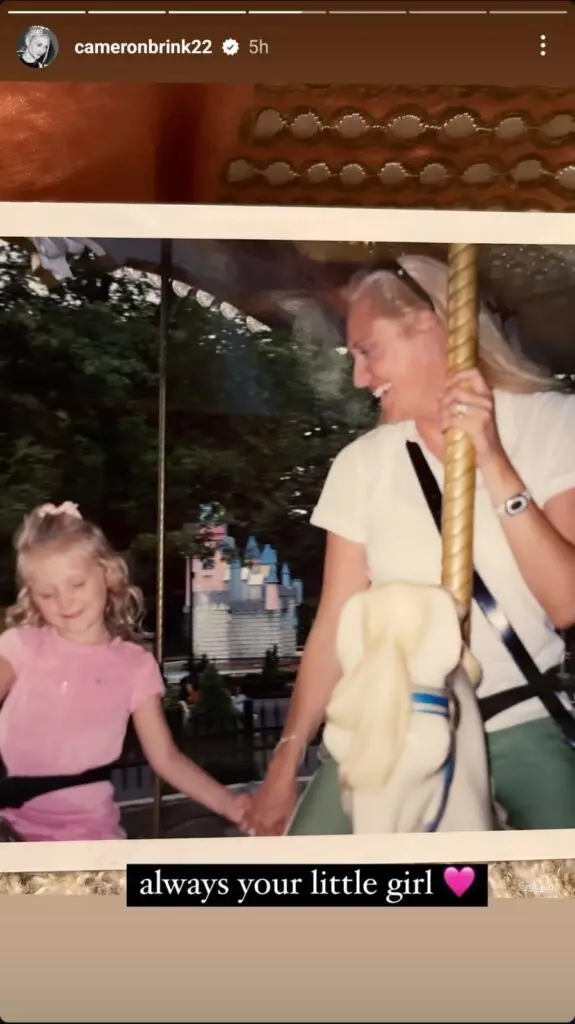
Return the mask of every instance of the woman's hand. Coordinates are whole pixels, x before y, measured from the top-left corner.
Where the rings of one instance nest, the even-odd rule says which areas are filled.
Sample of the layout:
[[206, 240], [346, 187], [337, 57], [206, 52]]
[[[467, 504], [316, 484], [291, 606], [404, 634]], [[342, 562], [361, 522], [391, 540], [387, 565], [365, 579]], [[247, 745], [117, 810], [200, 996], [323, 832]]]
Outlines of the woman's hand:
[[458, 371], [450, 377], [440, 399], [440, 412], [442, 431], [456, 428], [464, 431], [471, 439], [474, 445], [476, 456], [476, 463], [479, 469], [504, 454], [496, 424], [493, 394], [478, 369]]
[[272, 765], [266, 778], [255, 792], [252, 799], [252, 826], [256, 835], [261, 836], [279, 836], [283, 835], [294, 810], [297, 798], [296, 781], [294, 775], [280, 774], [274, 773]]

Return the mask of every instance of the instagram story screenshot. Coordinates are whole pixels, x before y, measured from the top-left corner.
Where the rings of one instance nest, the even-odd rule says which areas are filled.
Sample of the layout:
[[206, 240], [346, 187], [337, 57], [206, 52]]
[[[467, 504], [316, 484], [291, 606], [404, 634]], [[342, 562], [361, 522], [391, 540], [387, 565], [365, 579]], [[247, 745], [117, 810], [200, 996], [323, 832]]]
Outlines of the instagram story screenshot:
[[[0, 946], [0, 1019], [48, 1021], [572, 1020], [575, 1004], [568, 967], [575, 872], [575, 3], [559, 0], [256, 0], [2, 1], [0, 18], [0, 899], [6, 927]], [[15, 896], [52, 895], [52, 901], [12, 900]]]

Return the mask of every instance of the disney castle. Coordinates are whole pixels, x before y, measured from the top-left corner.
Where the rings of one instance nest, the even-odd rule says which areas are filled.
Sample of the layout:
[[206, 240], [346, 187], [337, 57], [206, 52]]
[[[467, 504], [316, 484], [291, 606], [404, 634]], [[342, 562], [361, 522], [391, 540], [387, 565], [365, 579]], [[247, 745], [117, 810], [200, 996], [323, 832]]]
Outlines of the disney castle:
[[204, 655], [213, 663], [260, 660], [275, 646], [281, 659], [294, 658], [297, 648], [298, 607], [302, 604], [303, 589], [301, 580], [291, 578], [289, 567], [285, 564], [279, 566], [277, 552], [268, 544], [261, 549], [255, 537], [250, 537], [242, 554], [236, 547], [225, 526], [211, 529], [214, 556], [207, 563], [197, 557], [190, 560], [193, 615], [193, 646], [196, 657]]

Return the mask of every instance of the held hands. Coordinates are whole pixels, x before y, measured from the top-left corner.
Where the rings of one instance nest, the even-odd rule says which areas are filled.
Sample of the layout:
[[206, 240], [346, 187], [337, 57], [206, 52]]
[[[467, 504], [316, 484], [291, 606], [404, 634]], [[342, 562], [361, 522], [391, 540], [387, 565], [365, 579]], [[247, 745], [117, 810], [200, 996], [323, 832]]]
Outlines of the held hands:
[[475, 449], [477, 466], [480, 468], [501, 456], [503, 451], [495, 419], [493, 393], [477, 368], [458, 372], [450, 376], [440, 398], [439, 406], [441, 426], [443, 431], [454, 428], [464, 431], [471, 439]]
[[246, 834], [253, 833], [252, 814], [252, 797], [248, 794], [241, 794], [232, 796], [231, 801], [230, 810], [227, 816], [239, 830]]
[[296, 802], [296, 788], [295, 781], [276, 780], [268, 777], [258, 788], [254, 795], [243, 794], [231, 796], [225, 816], [241, 831], [246, 834], [260, 836], [282, 836], [293, 812]]

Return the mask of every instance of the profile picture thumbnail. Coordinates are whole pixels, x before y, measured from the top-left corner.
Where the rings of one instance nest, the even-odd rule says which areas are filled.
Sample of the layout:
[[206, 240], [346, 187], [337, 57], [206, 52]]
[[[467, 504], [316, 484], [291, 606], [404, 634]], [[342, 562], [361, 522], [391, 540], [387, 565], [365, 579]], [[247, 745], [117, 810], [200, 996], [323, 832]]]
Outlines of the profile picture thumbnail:
[[49, 67], [57, 57], [59, 50], [59, 44], [56, 36], [49, 28], [39, 25], [32, 25], [18, 39], [17, 51], [20, 61], [28, 67], [37, 69]]

